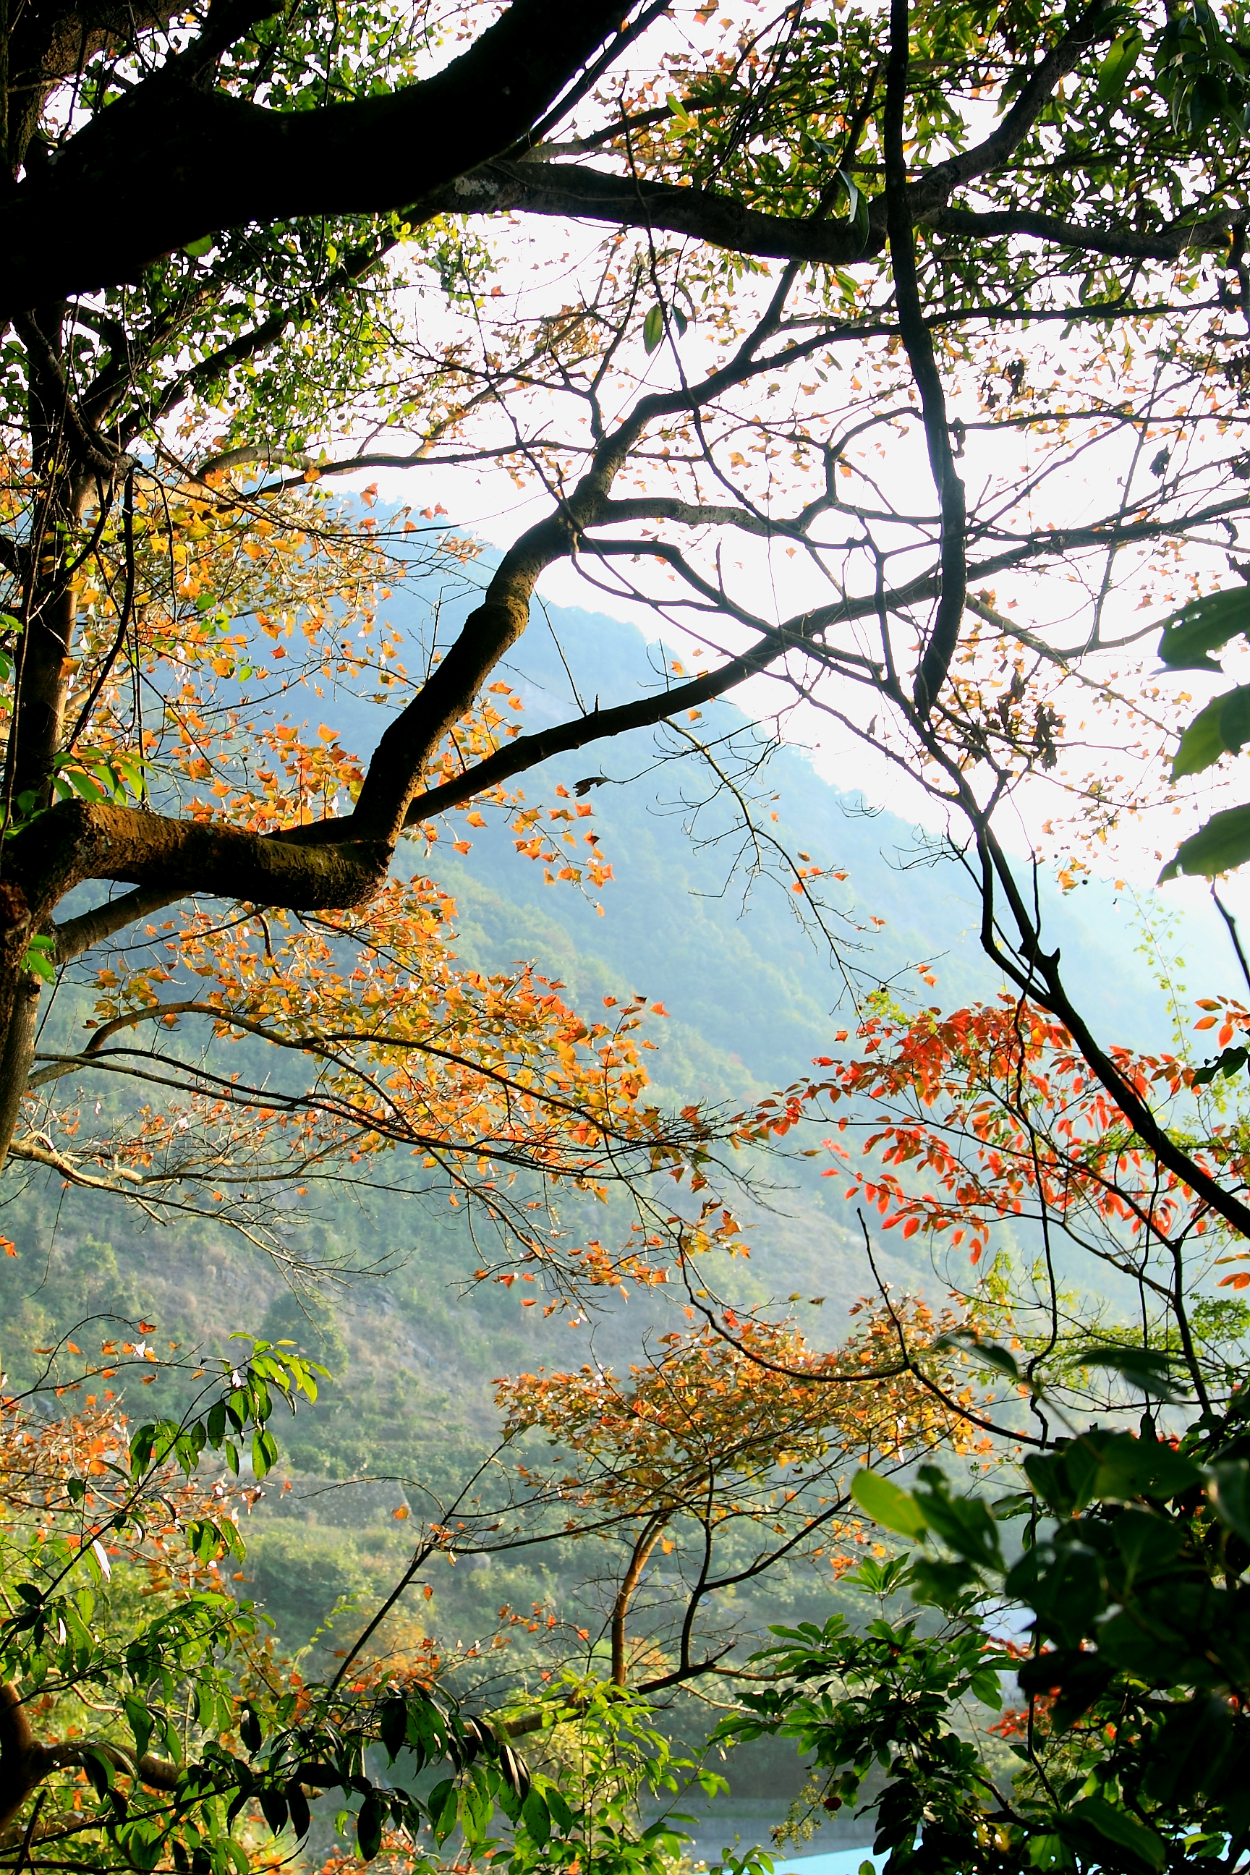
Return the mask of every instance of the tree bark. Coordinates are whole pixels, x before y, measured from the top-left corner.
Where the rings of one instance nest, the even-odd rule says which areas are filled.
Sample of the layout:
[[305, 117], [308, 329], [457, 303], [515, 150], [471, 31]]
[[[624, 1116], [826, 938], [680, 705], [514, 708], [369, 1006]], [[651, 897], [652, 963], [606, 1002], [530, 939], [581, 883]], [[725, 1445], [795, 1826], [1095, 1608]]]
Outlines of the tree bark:
[[206, 235], [257, 221], [395, 210], [522, 140], [607, 38], [627, 39], [621, 0], [514, 0], [466, 52], [430, 79], [392, 93], [308, 110], [278, 112], [206, 87], [195, 44], [101, 113], [58, 151], [56, 163], [28, 174], [0, 209], [0, 252], [6, 257], [0, 321], [36, 304], [138, 279], [145, 265]]
[[667, 1513], [653, 1516], [645, 1526], [636, 1544], [614, 1605], [611, 1622], [612, 1678], [616, 1685], [623, 1687], [627, 1684], [626, 1625], [628, 1611], [646, 1565], [667, 1520]]

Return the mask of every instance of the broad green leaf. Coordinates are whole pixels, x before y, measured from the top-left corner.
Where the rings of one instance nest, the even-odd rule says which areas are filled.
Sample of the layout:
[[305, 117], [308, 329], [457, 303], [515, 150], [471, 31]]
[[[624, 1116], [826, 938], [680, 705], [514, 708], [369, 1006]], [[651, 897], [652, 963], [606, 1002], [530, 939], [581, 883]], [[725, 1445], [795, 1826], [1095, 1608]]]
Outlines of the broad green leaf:
[[1211, 1468], [1210, 1498], [1220, 1520], [1246, 1542], [1250, 1542], [1250, 1464], [1244, 1459], [1218, 1461]]
[[1250, 583], [1204, 596], [1187, 604], [1165, 619], [1158, 649], [1159, 658], [1169, 670], [1220, 670], [1221, 666], [1207, 654], [1221, 647], [1231, 638], [1250, 630]]
[[1159, 873], [1158, 883], [1163, 883], [1182, 874], [1210, 878], [1235, 869], [1250, 859], [1250, 806], [1242, 805], [1216, 813], [1189, 839], [1181, 843], [1175, 856]]
[[1210, 1084], [1219, 1076], [1227, 1079], [1239, 1071], [1250, 1059], [1250, 1050], [1242, 1046], [1223, 1048], [1219, 1057], [1193, 1073], [1193, 1085], [1198, 1086]]
[[1098, 1459], [1092, 1495], [1102, 1499], [1121, 1500], [1145, 1496], [1165, 1501], [1202, 1482], [1202, 1474], [1196, 1466], [1163, 1441], [1138, 1438], [1130, 1433], [1114, 1434], [1101, 1441], [1092, 1438], [1087, 1442], [1095, 1445]]
[[[1219, 1773], [1233, 1739], [1230, 1710], [1222, 1698], [1210, 1695], [1175, 1704], [1158, 1732], [1145, 1787], [1151, 1796], [1164, 1803], [1190, 1802], [1198, 1791], [1214, 1792], [1218, 1785]], [[1195, 1846], [1190, 1839], [1185, 1846], [1192, 1856]]]
[[458, 1793], [454, 1781], [448, 1779], [441, 1782], [430, 1795], [429, 1802], [432, 1829], [437, 1843], [441, 1846], [455, 1829], [459, 1812]]
[[183, 252], [193, 259], [202, 258], [210, 252], [214, 244], [215, 236], [210, 234], [202, 237], [193, 242], [184, 245]]
[[951, 1334], [940, 1336], [934, 1345], [936, 1349], [954, 1348], [975, 1358], [1014, 1381], [1018, 1381], [1020, 1377], [1018, 1364], [1010, 1351], [996, 1343], [982, 1341], [972, 1334]]
[[936, 1559], [921, 1557], [913, 1564], [910, 1579], [913, 1600], [922, 1604], [926, 1603], [948, 1609], [961, 1602], [972, 1591], [982, 1592], [983, 1586], [974, 1566], [965, 1560]]
[[1002, 1562], [999, 1534], [991, 1512], [980, 1497], [952, 1496], [947, 1482], [934, 1466], [921, 1469], [921, 1478], [929, 1488], [916, 1500], [927, 1527], [938, 1535], [959, 1556], [978, 1567], [999, 1568]]
[[977, 1700], [996, 1711], [1001, 1710], [1002, 1704], [1002, 1687], [997, 1673], [990, 1669], [982, 1669], [972, 1675], [969, 1682], [969, 1689]]
[[1170, 1362], [1167, 1356], [1157, 1351], [1143, 1348], [1101, 1347], [1080, 1356], [1080, 1366], [1116, 1371], [1131, 1385], [1149, 1397], [1170, 1401], [1177, 1397], [1170, 1383]]
[[1129, 1850], [1150, 1866], [1161, 1870], [1166, 1866], [1167, 1852], [1163, 1840], [1153, 1831], [1099, 1797], [1090, 1796], [1072, 1806], [1071, 1815], [1088, 1823], [1106, 1839]]
[[657, 305], [651, 307], [646, 316], [643, 328], [644, 346], [648, 353], [654, 352], [661, 343], [664, 332], [664, 320], [661, 308]]
[[1022, 1492], [1010, 1494], [992, 1502], [991, 1509], [997, 1522], [1009, 1521], [1020, 1516], [1031, 1514], [1036, 1508], [1037, 1501], [1033, 1493]]
[[1225, 753], [1237, 753], [1250, 738], [1250, 686], [1239, 686], [1234, 690], [1214, 698], [1200, 711], [1183, 732], [1171, 772], [1172, 780], [1201, 772], [1215, 763]]
[[66, 771], [65, 778], [73, 789], [77, 793], [90, 804], [97, 804], [107, 799], [107, 790], [90, 774], [83, 770], [72, 768]]
[[544, 1793], [546, 1801], [551, 1817], [562, 1834], [568, 1836], [574, 1828], [574, 1815], [560, 1791], [553, 1785], [547, 1788]]
[[135, 1752], [137, 1757], [142, 1757], [147, 1750], [153, 1727], [153, 1718], [144, 1700], [136, 1692], [125, 1695], [124, 1704], [127, 1720], [131, 1728], [135, 1743]]
[[[376, 1794], [371, 1793], [362, 1805], [357, 1821], [358, 1853], [364, 1861], [372, 1860], [377, 1854], [380, 1846], [383, 1821], [383, 1808]], [[286, 1806], [284, 1802], [282, 1806], [285, 1821]]]
[[40, 934], [31, 937], [20, 967], [45, 981], [52, 982], [56, 974], [54, 937]]
[[542, 1796], [536, 1789], [531, 1789], [524, 1799], [522, 1806], [522, 1818], [525, 1828], [533, 1842], [541, 1849], [550, 1838], [550, 1816], [547, 1805]]
[[[285, 1798], [279, 1791], [270, 1788], [259, 1791], [258, 1800], [265, 1821], [271, 1832], [275, 1837], [281, 1834], [288, 1821], [288, 1808]], [[361, 1854], [365, 1859], [369, 1859], [369, 1854], [363, 1846], [364, 1818], [365, 1812], [362, 1808], [361, 1838], [362, 1842]], [[376, 1853], [376, 1845], [372, 1852]]]
[[926, 1528], [925, 1517], [916, 1499], [894, 1482], [867, 1469], [861, 1469], [855, 1476], [851, 1489], [852, 1497], [868, 1516], [886, 1528], [912, 1538], [918, 1538]]
[[1127, 30], [1115, 40], [1099, 67], [1097, 86], [1097, 96], [1100, 102], [1113, 102], [1121, 96], [1144, 47], [1144, 37], [1135, 27]]

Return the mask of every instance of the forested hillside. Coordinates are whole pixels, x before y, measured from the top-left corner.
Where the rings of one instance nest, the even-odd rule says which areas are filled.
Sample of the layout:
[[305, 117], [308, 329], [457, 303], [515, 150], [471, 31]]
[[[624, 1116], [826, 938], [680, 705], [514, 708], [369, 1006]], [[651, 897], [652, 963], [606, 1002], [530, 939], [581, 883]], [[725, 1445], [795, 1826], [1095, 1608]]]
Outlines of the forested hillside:
[[[283, 1450], [298, 1479], [284, 1516], [257, 1529], [251, 1578], [289, 1641], [302, 1641], [342, 1594], [368, 1595], [396, 1564], [404, 1534], [390, 1514], [429, 1490], [450, 1497], [496, 1433], [495, 1376], [596, 1356], [627, 1365], [645, 1335], [670, 1323], [662, 1301], [612, 1296], [602, 1319], [571, 1332], [562, 1316], [546, 1320], [507, 1287], [465, 1284], [478, 1260], [461, 1215], [409, 1191], [313, 1191], [299, 1246], [338, 1271], [323, 1311], [286, 1289], [280, 1268], [223, 1224], [145, 1222], [141, 1213], [32, 1170], [3, 1213], [17, 1252], [1, 1268], [7, 1356], [15, 1369], [82, 1316], [105, 1310], [157, 1322], [161, 1339], [215, 1345], [231, 1329], [295, 1336], [334, 1371], [320, 1403], [286, 1430]], [[650, 731], [612, 747], [608, 779], [588, 797], [614, 878], [598, 895], [546, 883], [499, 824], [477, 831], [467, 854], [439, 847], [431, 863], [456, 902], [459, 953], [486, 972], [529, 959], [580, 1007], [640, 993], [667, 1009], [651, 1071], [664, 1099], [737, 1102], [798, 1077], [853, 1018], [852, 994], [822, 933], [797, 917], [785, 877], [751, 876], [724, 797], [692, 813], [709, 786], [695, 761], [660, 763]], [[830, 886], [843, 962], [859, 994], [881, 982], [907, 1000], [961, 1002], [996, 988], [975, 949], [975, 906], [957, 865], [902, 821], [822, 782], [801, 750], [781, 749], [754, 780], [761, 824], [785, 845], [848, 877]], [[831, 1343], [845, 1333], [847, 1307], [871, 1285], [857, 1227], [817, 1162], [789, 1160], [764, 1168], [769, 1187], [744, 1217], [753, 1254], [725, 1277], [739, 1302], [778, 1302], [797, 1292], [813, 1336]], [[1055, 904], [1054, 915], [1111, 1031], [1143, 1041], [1166, 1036], [1167, 1012], [1126, 901], [1096, 883]], [[584, 696], [609, 687], [617, 667], [645, 655], [635, 629], [605, 616], [557, 611], [513, 677], [531, 729], [564, 708], [572, 681]], [[550, 1555], [541, 1565], [505, 1560], [462, 1570], [440, 1589], [434, 1614], [463, 1637], [489, 1629], [499, 1604], [567, 1597], [582, 1565]], [[941, 1293], [929, 1268], [896, 1233], [881, 1240], [882, 1269], [892, 1281]], [[720, 704], [698, 728], [745, 759], [757, 733], [732, 707]], [[554, 803], [588, 768], [576, 758], [548, 765], [529, 794]], [[425, 595], [421, 587], [392, 601], [391, 616], [414, 634]], [[769, 1585], [768, 1619], [810, 1590], [794, 1580]], [[314, 1489], [308, 1480], [395, 1479], [374, 1491]], [[917, 978], [919, 962], [933, 966], [936, 991]]]

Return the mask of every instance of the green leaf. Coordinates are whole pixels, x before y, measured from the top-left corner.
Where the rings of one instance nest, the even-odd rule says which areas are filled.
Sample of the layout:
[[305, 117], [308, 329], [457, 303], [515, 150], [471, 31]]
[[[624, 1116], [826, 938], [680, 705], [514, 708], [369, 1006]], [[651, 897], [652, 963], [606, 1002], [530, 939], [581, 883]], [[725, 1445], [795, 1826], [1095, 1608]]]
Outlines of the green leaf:
[[457, 1789], [453, 1781], [445, 1780], [431, 1793], [430, 1802], [431, 1824], [436, 1841], [440, 1848], [455, 1829], [459, 1810]]
[[258, 1752], [263, 1741], [263, 1734], [260, 1721], [253, 1704], [249, 1700], [244, 1705], [239, 1727], [240, 1736], [247, 1750], [252, 1753]]
[[974, 1566], [965, 1560], [936, 1559], [921, 1557], [912, 1566], [910, 1581], [912, 1597], [917, 1603], [934, 1605], [947, 1610], [952, 1609], [972, 1591], [983, 1592], [981, 1580]]
[[1101, 1499], [1122, 1500], [1143, 1496], [1166, 1501], [1202, 1482], [1202, 1474], [1196, 1466], [1163, 1441], [1139, 1438], [1124, 1432], [1098, 1441], [1092, 1435], [1087, 1442], [1095, 1445], [1098, 1461], [1091, 1494]]
[[1002, 1687], [997, 1673], [990, 1669], [982, 1669], [974, 1673], [969, 1680], [969, 1689], [977, 1700], [996, 1711], [1001, 1710], [1002, 1704]]
[[[383, 1807], [377, 1796], [371, 1793], [363, 1803], [357, 1819], [357, 1831], [358, 1853], [364, 1861], [372, 1860], [379, 1852], [383, 1821]], [[283, 1803], [284, 1819], [287, 1806]]]
[[544, 1847], [549, 1839], [551, 1831], [548, 1807], [541, 1794], [532, 1788], [525, 1798], [521, 1810], [522, 1820], [526, 1830], [534, 1843], [540, 1848]]
[[1209, 1493], [1214, 1508], [1221, 1521], [1244, 1540], [1250, 1543], [1250, 1465], [1245, 1458], [1236, 1460], [1223, 1460], [1212, 1465]]
[[1144, 47], [1144, 39], [1140, 31], [1133, 26], [1115, 40], [1099, 68], [1096, 91], [1099, 102], [1114, 102], [1123, 92]]
[[141, 1757], [146, 1752], [153, 1728], [153, 1719], [145, 1701], [135, 1692], [125, 1696], [124, 1704], [127, 1720], [131, 1728], [135, 1743], [136, 1756]]
[[852, 177], [845, 170], [839, 169], [838, 174], [845, 188], [847, 196], [847, 217], [850, 222], [855, 223], [860, 199], [860, 192]]
[[93, 775], [82, 769], [70, 768], [65, 771], [65, 779], [73, 790], [90, 804], [97, 804], [108, 798], [108, 792]]
[[996, 1521], [1001, 1523], [1022, 1516], [1031, 1514], [1036, 1507], [1036, 1499], [1031, 1492], [1019, 1492], [1010, 1494], [993, 1501], [990, 1508]]
[[1163, 1840], [1153, 1831], [1099, 1797], [1091, 1796], [1073, 1805], [1069, 1814], [1088, 1823], [1107, 1840], [1128, 1849], [1151, 1867], [1161, 1870], [1166, 1866], [1167, 1852]]
[[54, 980], [56, 974], [55, 957], [55, 939], [49, 935], [40, 934], [31, 937], [20, 967], [48, 982]]
[[184, 245], [183, 252], [192, 258], [197, 259], [206, 256], [214, 245], [215, 236], [210, 234], [202, 237], [193, 242]]
[[651, 354], [659, 347], [664, 335], [664, 321], [662, 309], [657, 305], [651, 307], [646, 316], [643, 328], [643, 338], [646, 351]]
[[926, 1528], [925, 1517], [916, 1499], [891, 1480], [883, 1477], [868, 1469], [861, 1469], [852, 1481], [851, 1496], [869, 1517], [886, 1528], [912, 1538], [918, 1538]]
[[275, 1837], [281, 1834], [288, 1820], [288, 1808], [285, 1798], [280, 1792], [270, 1788], [261, 1790], [258, 1794], [258, 1801], [265, 1821], [271, 1832]]
[[1250, 738], [1250, 686], [1239, 686], [1234, 690], [1216, 697], [1205, 706], [1184, 730], [1171, 770], [1171, 779], [1176, 780], [1209, 768], [1225, 753], [1237, 753]]
[[546, 1802], [552, 1819], [562, 1835], [568, 1836], [574, 1829], [574, 1818], [572, 1810], [559, 1790], [552, 1786], [545, 1791]]
[[1192, 1078], [1194, 1086], [1208, 1085], [1218, 1076], [1227, 1079], [1239, 1071], [1250, 1059], [1250, 1050], [1242, 1046], [1223, 1048], [1216, 1060], [1194, 1071]]
[[276, 1443], [271, 1434], [259, 1427], [254, 1432], [252, 1443], [252, 1457], [254, 1474], [257, 1480], [263, 1479], [277, 1462], [278, 1454]]
[[1169, 670], [1220, 670], [1220, 666], [1208, 654], [1224, 645], [1231, 637], [1250, 632], [1250, 583], [1207, 595], [1190, 602], [1165, 619], [1158, 648], [1158, 656]]
[[984, 1501], [978, 1497], [952, 1496], [947, 1481], [935, 1466], [921, 1467], [920, 1477], [928, 1488], [917, 1500], [926, 1525], [939, 1536], [959, 1556], [977, 1567], [999, 1568], [1003, 1564], [998, 1530], [992, 1515]]
[[[1152, 1797], [1166, 1804], [1189, 1803], [1198, 1792], [1213, 1793], [1218, 1787], [1219, 1773], [1233, 1742], [1231, 1715], [1223, 1699], [1210, 1695], [1175, 1704], [1155, 1736], [1146, 1788]], [[1188, 1840], [1185, 1848], [1193, 1855], [1194, 1844]]]
[[292, 1779], [285, 1788], [285, 1793], [291, 1824], [297, 1838], [302, 1840], [308, 1834], [311, 1827], [311, 1813], [309, 1804], [297, 1779]]
[[1189, 839], [1181, 843], [1175, 856], [1161, 871], [1157, 883], [1161, 884], [1182, 874], [1209, 878], [1235, 869], [1250, 859], [1250, 806], [1242, 805], [1216, 813]]
[[1166, 1401], [1176, 1400], [1177, 1396], [1170, 1383], [1170, 1358], [1156, 1349], [1103, 1347], [1094, 1349], [1080, 1357], [1080, 1366], [1116, 1371], [1130, 1384], [1149, 1397]]
[[1020, 1377], [1018, 1364], [1010, 1351], [995, 1343], [983, 1342], [971, 1334], [951, 1334], [940, 1336], [934, 1345], [936, 1349], [953, 1348], [970, 1355], [1014, 1381], [1018, 1381]]

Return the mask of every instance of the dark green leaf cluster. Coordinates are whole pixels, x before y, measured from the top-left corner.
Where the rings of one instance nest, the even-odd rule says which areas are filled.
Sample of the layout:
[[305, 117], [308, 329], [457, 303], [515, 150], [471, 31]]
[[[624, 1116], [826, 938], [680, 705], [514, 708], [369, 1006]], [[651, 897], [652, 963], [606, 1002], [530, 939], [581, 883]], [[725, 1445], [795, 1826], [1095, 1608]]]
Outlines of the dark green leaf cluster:
[[[880, 1616], [858, 1635], [841, 1620], [779, 1633], [781, 1643], [756, 1657], [777, 1678], [722, 1730], [727, 1737], [780, 1731], [816, 1755], [830, 1808], [856, 1798], [874, 1762], [890, 1779], [878, 1809], [876, 1848], [890, 1853], [890, 1871], [1114, 1870], [1119, 1873], [1241, 1866], [1250, 1848], [1250, 1787], [1243, 1772], [1250, 1743], [1250, 1441], [1245, 1394], [1236, 1394], [1227, 1413], [1201, 1415], [1180, 1438], [1160, 1438], [1148, 1413], [1141, 1433], [1093, 1429], [1024, 1458], [1024, 1488], [995, 1503], [957, 1492], [937, 1467], [922, 1466], [913, 1492], [878, 1474], [860, 1473], [854, 1496], [876, 1521], [918, 1543], [914, 1555], [864, 1565], [854, 1580], [883, 1599], [904, 1589], [941, 1612], [940, 1630]], [[1007, 1779], [969, 1727], [962, 1702], [1000, 1706], [999, 1675], [1013, 1672], [1025, 1704], [998, 1724], [1019, 1765]], [[1155, 1399], [1171, 1397], [1164, 1361], [1144, 1359], [1135, 1367], [1111, 1349], [1105, 1358]], [[1023, 1518], [1022, 1546], [1013, 1561], [1003, 1544], [1003, 1525]]]
[[[1168, 671], [1220, 671], [1220, 663], [1211, 655], [1235, 638], [1250, 635], [1250, 584], [1202, 595], [1165, 619], [1158, 647], [1160, 659]], [[1206, 703], [1184, 731], [1172, 767], [1172, 780], [1208, 770], [1226, 753], [1237, 754], [1250, 738], [1250, 685], [1240, 685]], [[1185, 874], [1212, 877], [1242, 865], [1250, 855], [1250, 808], [1244, 805], [1219, 811], [1182, 844], [1160, 874], [1160, 882]], [[1222, 1062], [1202, 1077], [1209, 1081], [1216, 1071], [1231, 1072]]]

